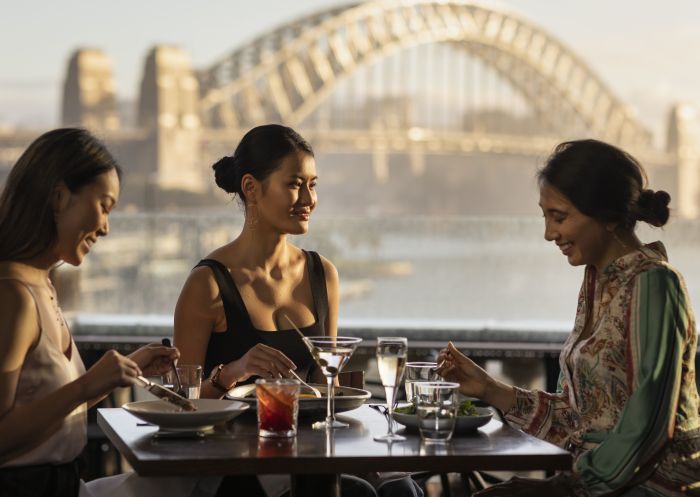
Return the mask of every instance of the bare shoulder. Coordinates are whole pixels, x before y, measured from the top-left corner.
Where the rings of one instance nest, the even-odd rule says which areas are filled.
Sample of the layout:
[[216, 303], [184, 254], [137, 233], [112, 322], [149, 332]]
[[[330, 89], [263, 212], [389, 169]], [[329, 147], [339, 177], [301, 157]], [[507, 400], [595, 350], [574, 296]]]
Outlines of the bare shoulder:
[[28, 288], [18, 281], [14, 280], [0, 280], [0, 316], [4, 317], [0, 321], [0, 350], [7, 351], [8, 355], [0, 354], [0, 362], [11, 361], [15, 366], [19, 359], [20, 365], [26, 354], [37, 341], [39, 334], [39, 324], [36, 306], [34, 299]]
[[218, 297], [219, 291], [214, 274], [210, 268], [205, 266], [200, 266], [193, 269], [187, 279], [182, 292], [194, 293], [203, 300], [213, 301]]
[[332, 262], [324, 256], [320, 256], [326, 279], [327, 284], [332, 284], [337, 285], [339, 280], [338, 272], [336, 268]]
[[36, 307], [33, 296], [28, 288], [18, 280], [10, 279], [0, 279], [0, 315], [5, 317], [15, 315], [30, 314], [36, 317]]

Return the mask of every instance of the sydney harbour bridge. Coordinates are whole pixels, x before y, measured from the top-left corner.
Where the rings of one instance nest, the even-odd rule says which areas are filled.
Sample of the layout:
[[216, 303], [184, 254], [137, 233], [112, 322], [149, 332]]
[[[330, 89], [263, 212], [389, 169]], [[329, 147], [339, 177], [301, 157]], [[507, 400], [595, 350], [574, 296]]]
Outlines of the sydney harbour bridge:
[[[337, 171], [339, 185], [351, 178], [388, 189], [397, 173], [416, 179], [436, 174], [467, 183], [490, 182], [496, 185], [531, 177], [537, 160], [546, 157], [559, 140], [594, 136], [629, 150], [647, 166], [654, 186], [670, 190], [678, 215], [692, 218], [698, 216], [700, 175], [690, 113], [680, 105], [670, 109], [664, 146], [654, 145], [651, 132], [580, 56], [532, 22], [505, 10], [466, 1], [388, 0], [346, 5], [292, 21], [247, 43], [205, 68], [193, 68], [186, 50], [170, 46], [155, 46], [146, 57], [135, 118], [127, 123], [120, 115], [109, 55], [94, 49], [78, 49], [69, 60], [63, 91], [62, 125], [83, 125], [104, 138], [126, 168], [132, 188], [208, 193], [211, 188], [209, 164], [231, 151], [245, 131], [260, 123], [280, 122], [298, 129], [327, 161], [343, 164], [345, 172]], [[0, 133], [0, 165], [6, 170], [40, 129]], [[471, 176], [454, 176], [453, 169], [471, 168]], [[513, 164], [525, 164], [522, 174], [513, 176]], [[505, 159], [507, 166], [498, 165], [498, 158]]]

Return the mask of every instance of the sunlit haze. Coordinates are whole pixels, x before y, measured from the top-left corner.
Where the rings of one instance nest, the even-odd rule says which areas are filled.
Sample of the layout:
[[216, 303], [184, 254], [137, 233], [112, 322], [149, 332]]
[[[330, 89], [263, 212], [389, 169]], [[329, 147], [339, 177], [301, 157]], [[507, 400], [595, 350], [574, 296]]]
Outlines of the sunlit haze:
[[[185, 2], [173, 2], [164, 0], [105, 2], [65, 1], [58, 2], [38, 1], [4, 2], [0, 22], [0, 125], [37, 128], [59, 125], [61, 85], [65, 75], [67, 58], [75, 48], [86, 46], [100, 48], [112, 58], [119, 99], [133, 99], [137, 95], [145, 54], [156, 43], [171, 43], [188, 50], [197, 69], [206, 67], [247, 41], [287, 21], [343, 2], [324, 0], [307, 0], [296, 2], [284, 0]], [[588, 1], [505, 0], [494, 4], [514, 10], [554, 35], [585, 60], [622, 100], [635, 108], [646, 125], [658, 134], [664, 129], [664, 119], [670, 105], [677, 101], [700, 102], [700, 34], [696, 26], [700, 15], [700, 4], [691, 0], [677, 0], [661, 3], [651, 0]]]

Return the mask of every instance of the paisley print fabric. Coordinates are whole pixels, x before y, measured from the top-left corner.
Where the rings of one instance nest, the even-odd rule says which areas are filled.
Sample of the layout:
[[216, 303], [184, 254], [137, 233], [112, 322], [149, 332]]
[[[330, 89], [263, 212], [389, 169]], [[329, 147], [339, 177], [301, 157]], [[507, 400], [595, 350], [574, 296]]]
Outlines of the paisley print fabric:
[[587, 267], [579, 297], [574, 328], [564, 345], [560, 357], [561, 372], [558, 391], [553, 393], [516, 388], [516, 405], [506, 415], [506, 420], [527, 432], [572, 451], [576, 460], [570, 477], [576, 495], [604, 495], [638, 491], [642, 495], [700, 495], [700, 430], [699, 401], [695, 378], [696, 328], [682, 276], [668, 264], [664, 246], [657, 241], [615, 260], [598, 275], [594, 267]]

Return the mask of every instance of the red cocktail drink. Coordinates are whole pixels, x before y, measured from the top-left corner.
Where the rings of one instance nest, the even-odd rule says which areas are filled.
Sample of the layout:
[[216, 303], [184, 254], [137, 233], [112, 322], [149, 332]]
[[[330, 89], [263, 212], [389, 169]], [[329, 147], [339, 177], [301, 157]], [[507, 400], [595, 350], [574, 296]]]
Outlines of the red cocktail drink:
[[259, 435], [265, 437], [291, 437], [296, 436], [299, 396], [299, 381], [291, 379], [276, 379], [272, 380], [258, 379], [256, 384], [257, 408]]

